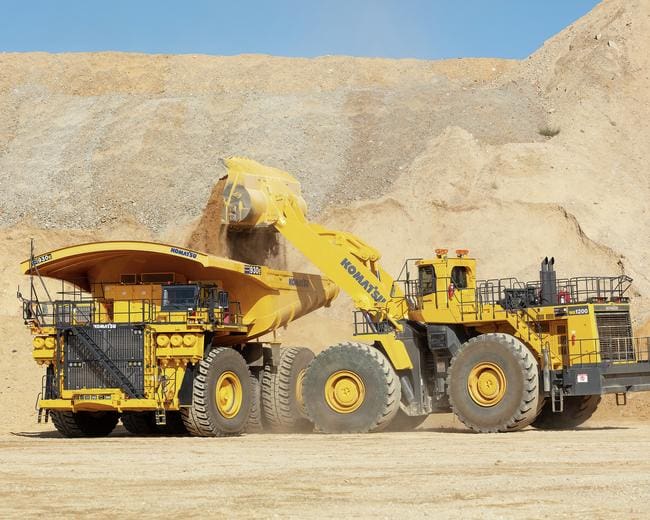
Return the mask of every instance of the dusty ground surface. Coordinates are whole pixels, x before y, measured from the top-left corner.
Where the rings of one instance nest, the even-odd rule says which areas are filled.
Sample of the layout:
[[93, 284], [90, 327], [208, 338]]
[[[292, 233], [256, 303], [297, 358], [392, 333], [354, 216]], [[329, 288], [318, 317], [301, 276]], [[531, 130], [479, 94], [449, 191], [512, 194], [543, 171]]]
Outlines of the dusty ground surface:
[[34, 429], [0, 437], [0, 517], [7, 518], [46, 516], [50, 518], [120, 517], [203, 516], [219, 517], [340, 518], [454, 517], [475, 518], [647, 518], [647, 503], [650, 496], [650, 424], [620, 422], [612, 427], [595, 424], [575, 431], [547, 432], [528, 430], [511, 434], [476, 435], [457, 428], [453, 423], [407, 433], [387, 433], [368, 435], [257, 435], [220, 439], [186, 438], [134, 438], [119, 432], [101, 440], [68, 440]]

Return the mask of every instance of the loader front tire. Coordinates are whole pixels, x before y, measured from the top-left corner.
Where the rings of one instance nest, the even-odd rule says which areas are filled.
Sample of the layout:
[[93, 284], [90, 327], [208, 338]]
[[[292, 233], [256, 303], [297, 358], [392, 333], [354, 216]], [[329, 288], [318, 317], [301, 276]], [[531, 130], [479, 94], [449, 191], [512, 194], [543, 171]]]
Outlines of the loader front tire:
[[510, 335], [491, 333], [472, 338], [462, 345], [452, 360], [447, 379], [447, 384], [451, 408], [458, 418], [470, 429], [481, 433], [517, 431], [527, 426], [537, 417], [539, 394], [538, 383], [539, 373], [537, 360], [522, 342]]
[[360, 433], [381, 431], [387, 427], [399, 409], [401, 390], [399, 379], [387, 358], [376, 348], [360, 343], [343, 343], [326, 349], [313, 359], [305, 374], [303, 390], [304, 400], [308, 414], [318, 430], [325, 433]]
[[537, 418], [533, 421], [532, 426], [538, 429], [549, 430], [573, 429], [583, 424], [590, 419], [601, 401], [601, 395], [593, 395], [589, 396], [564, 396], [564, 407], [562, 412], [553, 412], [550, 400], [545, 403], [540, 412]]
[[88, 437], [100, 437], [109, 435], [115, 428], [119, 420], [119, 413], [115, 412], [82, 412], [60, 411], [51, 411], [50, 415], [57, 430], [65, 437], [71, 438]]
[[239, 435], [246, 430], [252, 405], [252, 392], [250, 372], [241, 354], [232, 348], [226, 347], [217, 347], [210, 351], [205, 358], [199, 362], [198, 369], [193, 384], [192, 405], [182, 410], [183, 421], [188, 432], [193, 435], [206, 437]]
[[293, 347], [281, 349], [279, 362], [277, 367], [265, 366], [262, 379], [262, 406], [264, 421], [272, 431], [281, 432], [308, 432], [313, 430], [313, 424], [308, 418], [304, 409], [303, 388], [303, 382], [306, 369], [314, 358], [313, 352], [306, 348]]

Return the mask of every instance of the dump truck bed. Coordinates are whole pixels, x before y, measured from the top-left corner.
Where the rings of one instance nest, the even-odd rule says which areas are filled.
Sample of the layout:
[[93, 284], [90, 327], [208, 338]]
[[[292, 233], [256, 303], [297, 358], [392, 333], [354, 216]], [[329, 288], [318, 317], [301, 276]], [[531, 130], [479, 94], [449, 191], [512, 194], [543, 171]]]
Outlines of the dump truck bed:
[[[51, 299], [66, 299], [83, 293], [93, 298], [109, 300], [149, 300], [154, 303], [162, 298], [160, 288], [166, 285], [200, 282], [214, 283], [230, 295], [231, 300], [238, 302], [241, 328], [233, 342], [244, 342], [259, 337], [323, 306], [328, 306], [338, 293], [338, 288], [327, 278], [317, 275], [286, 271], [245, 263], [168, 244], [137, 241], [111, 241], [81, 244], [44, 253], [21, 263], [23, 273], [59, 280], [64, 290], [55, 292], [64, 294]], [[228, 343], [227, 338], [223, 338], [223, 343]]]

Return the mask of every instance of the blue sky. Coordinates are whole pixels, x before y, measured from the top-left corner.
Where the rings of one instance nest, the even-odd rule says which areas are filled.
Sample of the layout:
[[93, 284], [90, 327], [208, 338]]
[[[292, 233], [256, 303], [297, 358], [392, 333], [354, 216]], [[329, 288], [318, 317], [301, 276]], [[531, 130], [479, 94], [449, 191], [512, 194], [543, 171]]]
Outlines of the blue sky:
[[598, 2], [594, 0], [471, 0], [462, 1], [410, 0], [275, 0], [186, 1], [150, 0], [50, 0], [0, 0], [0, 51], [46, 51], [50, 52], [127, 51], [150, 53], [181, 53], [227, 55], [251, 53], [309, 57], [330, 54], [432, 59], [464, 57], [490, 57], [523, 58], [539, 47], [545, 40], [592, 9]]

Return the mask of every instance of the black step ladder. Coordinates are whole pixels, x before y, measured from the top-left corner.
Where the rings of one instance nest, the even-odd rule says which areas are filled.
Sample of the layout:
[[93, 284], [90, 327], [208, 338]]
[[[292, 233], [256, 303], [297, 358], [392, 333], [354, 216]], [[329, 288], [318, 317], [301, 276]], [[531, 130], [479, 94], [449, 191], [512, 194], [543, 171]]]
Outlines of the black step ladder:
[[103, 349], [92, 339], [83, 326], [70, 326], [67, 330], [79, 339], [80, 345], [88, 356], [98, 364], [107, 380], [111, 385], [116, 384], [117, 387], [122, 389], [129, 398], [137, 398], [144, 397], [134, 386], [121, 370], [117, 367]]

